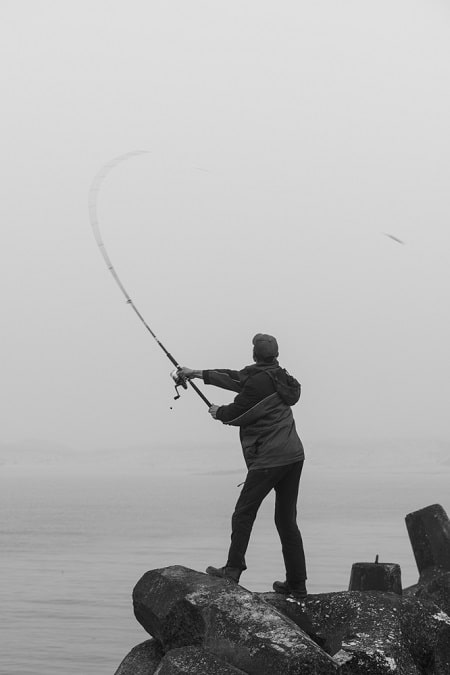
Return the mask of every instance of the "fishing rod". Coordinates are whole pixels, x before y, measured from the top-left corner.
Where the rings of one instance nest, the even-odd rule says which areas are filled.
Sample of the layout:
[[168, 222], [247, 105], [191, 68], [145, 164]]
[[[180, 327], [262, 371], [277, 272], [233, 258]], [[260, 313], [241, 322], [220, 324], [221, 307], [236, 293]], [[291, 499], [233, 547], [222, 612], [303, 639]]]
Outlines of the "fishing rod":
[[178, 362], [158, 338], [154, 332], [150, 327], [136, 306], [123, 285], [115, 269], [109, 256], [101, 235], [97, 210], [97, 201], [101, 186], [108, 173], [120, 163], [132, 157], [147, 153], [147, 151], [132, 151], [119, 156], [106, 163], [97, 174], [94, 179], [91, 186], [88, 199], [90, 223], [98, 246], [105, 262], [115, 281], [119, 287], [126, 300], [142, 323], [171, 362], [176, 368], [169, 374], [175, 384], [176, 395], [174, 399], [180, 398], [179, 387], [188, 388], [188, 383], [206, 404], [210, 408], [211, 404], [199, 388], [190, 380], [185, 377]]

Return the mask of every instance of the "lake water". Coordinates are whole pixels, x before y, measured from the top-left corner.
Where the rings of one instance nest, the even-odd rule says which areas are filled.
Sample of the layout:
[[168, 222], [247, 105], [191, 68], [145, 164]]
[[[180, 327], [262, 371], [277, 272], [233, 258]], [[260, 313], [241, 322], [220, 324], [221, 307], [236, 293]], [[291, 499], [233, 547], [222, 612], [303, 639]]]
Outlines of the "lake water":
[[[7, 463], [0, 467], [0, 549], [1, 559], [0, 590], [0, 675], [112, 675], [130, 648], [149, 637], [132, 616], [131, 589], [148, 569], [177, 564], [203, 571], [208, 564], [223, 565], [228, 545], [230, 516], [245, 473], [238, 460], [231, 468], [199, 451], [189, 454], [189, 461], [173, 461], [172, 470], [157, 468], [168, 463], [131, 455], [125, 461], [104, 455], [90, 462]], [[380, 454], [375, 446], [347, 452], [331, 444], [308, 455], [302, 479], [299, 521], [304, 539], [309, 575], [308, 590], [313, 593], [347, 589], [352, 562], [366, 561], [395, 562], [401, 564], [403, 587], [416, 583], [417, 573], [404, 522], [406, 513], [433, 503], [441, 503], [448, 512], [450, 467], [446, 446], [420, 445], [384, 448]], [[242, 585], [254, 591], [270, 591], [273, 580], [284, 578], [280, 548], [273, 524], [273, 500], [269, 496], [258, 516], [247, 557], [248, 571], [242, 576]]]

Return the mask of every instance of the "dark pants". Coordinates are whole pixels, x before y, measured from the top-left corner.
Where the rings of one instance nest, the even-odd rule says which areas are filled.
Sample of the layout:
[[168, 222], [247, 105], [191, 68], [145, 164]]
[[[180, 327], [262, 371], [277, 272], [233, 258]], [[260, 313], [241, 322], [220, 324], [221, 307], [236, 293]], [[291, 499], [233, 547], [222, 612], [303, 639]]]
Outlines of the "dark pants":
[[231, 545], [229, 550], [227, 566], [246, 570], [245, 556], [254, 522], [260, 505], [273, 488], [276, 494], [275, 509], [275, 523], [281, 542], [283, 555], [286, 571], [286, 580], [292, 585], [306, 579], [306, 566], [302, 538], [296, 521], [297, 513], [297, 502], [300, 478], [303, 466], [303, 461], [280, 467], [249, 471], [232, 517], [232, 526]]

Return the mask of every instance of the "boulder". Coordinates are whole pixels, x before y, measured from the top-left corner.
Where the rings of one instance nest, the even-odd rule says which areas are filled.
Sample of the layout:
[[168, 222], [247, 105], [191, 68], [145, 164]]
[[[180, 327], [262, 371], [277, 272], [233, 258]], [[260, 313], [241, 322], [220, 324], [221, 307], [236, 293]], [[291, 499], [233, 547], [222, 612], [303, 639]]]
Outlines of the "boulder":
[[431, 673], [435, 675], [449, 675], [450, 671], [450, 617], [446, 614], [434, 603], [426, 599], [411, 598], [405, 598], [401, 605], [402, 609], [400, 619], [403, 640], [415, 662], [419, 667], [421, 673]]
[[230, 665], [208, 652], [198, 647], [184, 647], [169, 651], [160, 663], [153, 675], [245, 675], [244, 672]]
[[[303, 606], [297, 609], [294, 603], [290, 603], [286, 609], [290, 616], [299, 611], [307, 614], [315, 631], [321, 632], [327, 641], [342, 649], [333, 656], [340, 665], [339, 674], [351, 675], [378, 675], [391, 674], [395, 669], [397, 674], [420, 675], [407, 649], [401, 646], [401, 631], [396, 613], [391, 606], [392, 602], [384, 603], [382, 599], [383, 593], [376, 591], [361, 592], [355, 591], [314, 595], [308, 596]], [[400, 600], [400, 596], [388, 593], [388, 598], [393, 598], [395, 604]], [[400, 666], [408, 668], [400, 671]], [[266, 601], [272, 601], [269, 596]]]
[[[396, 594], [373, 591], [360, 592], [353, 591], [308, 596], [304, 603], [296, 604], [278, 597], [277, 606], [283, 612], [282, 601], [286, 615], [294, 619], [295, 613], [306, 614], [315, 632], [321, 633], [329, 643], [342, 644], [342, 650], [333, 656], [340, 665], [339, 675], [381, 675], [385, 674], [408, 675], [448, 675], [450, 671], [450, 618], [433, 603], [412, 597], [402, 597]], [[273, 602], [273, 594], [261, 594], [267, 602]]]
[[304, 600], [299, 600], [277, 593], [259, 593], [259, 597], [275, 608], [285, 616], [295, 623], [315, 642], [331, 656], [335, 654], [341, 649], [342, 643], [338, 636], [331, 634], [326, 636], [320, 627], [314, 627], [308, 614], [307, 614]]
[[116, 671], [114, 675], [153, 675], [157, 669], [163, 655], [161, 645], [155, 639], [150, 639], [134, 647], [123, 660]]
[[450, 615], [450, 572], [439, 568], [429, 568], [420, 575], [419, 582], [415, 585], [404, 590], [407, 596], [414, 596], [421, 600], [428, 600], [434, 603], [445, 613]]
[[187, 646], [199, 646], [249, 675], [333, 675], [337, 669], [335, 662], [297, 625], [256, 595], [231, 581], [213, 577], [181, 566], [174, 566], [147, 572], [137, 583], [133, 592], [133, 601], [135, 616], [147, 632], [159, 641], [165, 651]]

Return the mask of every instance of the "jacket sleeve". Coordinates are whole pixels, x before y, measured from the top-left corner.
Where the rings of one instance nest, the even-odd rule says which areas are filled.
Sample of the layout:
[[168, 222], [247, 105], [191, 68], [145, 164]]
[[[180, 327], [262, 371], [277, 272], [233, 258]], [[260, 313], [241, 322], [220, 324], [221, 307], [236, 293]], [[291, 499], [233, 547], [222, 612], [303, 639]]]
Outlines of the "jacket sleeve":
[[241, 376], [239, 371], [224, 369], [216, 369], [214, 370], [204, 370], [202, 374], [205, 384], [210, 384], [225, 389], [240, 392], [243, 387]]
[[216, 417], [225, 424], [239, 417], [265, 398], [274, 392], [274, 388], [272, 383], [265, 375], [261, 375], [249, 378], [246, 381], [241, 392], [237, 395], [232, 403], [227, 405], [221, 406], [217, 409]]

